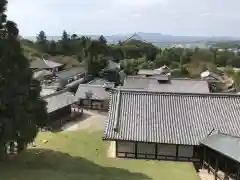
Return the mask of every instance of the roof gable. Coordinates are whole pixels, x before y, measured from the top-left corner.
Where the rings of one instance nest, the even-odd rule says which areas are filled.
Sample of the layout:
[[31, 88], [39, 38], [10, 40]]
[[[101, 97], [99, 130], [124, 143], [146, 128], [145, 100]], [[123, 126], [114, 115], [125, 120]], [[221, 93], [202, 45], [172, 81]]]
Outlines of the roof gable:
[[77, 100], [72, 93], [69, 92], [65, 90], [63, 90], [43, 97], [43, 98], [47, 103], [47, 112], [50, 113], [57, 110], [70, 105], [76, 102]]
[[236, 137], [221, 133], [219, 133], [210, 136], [201, 141], [202, 144], [226, 156], [238, 162], [240, 162], [240, 137]]

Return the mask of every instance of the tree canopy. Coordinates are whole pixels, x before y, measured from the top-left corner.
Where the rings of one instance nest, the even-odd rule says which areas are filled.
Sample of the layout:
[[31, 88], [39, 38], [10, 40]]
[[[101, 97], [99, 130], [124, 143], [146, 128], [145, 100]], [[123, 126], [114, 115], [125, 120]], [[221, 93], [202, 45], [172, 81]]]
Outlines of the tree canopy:
[[36, 136], [38, 131], [38, 128], [43, 126], [48, 119], [45, 107], [45, 102], [39, 98], [40, 90], [40, 86], [38, 81], [32, 79], [32, 74], [28, 60], [23, 54], [21, 46], [18, 40], [18, 29], [16, 24], [12, 21], [8, 21], [5, 13], [7, 4], [7, 1], [1, 1], [0, 6], [0, 55], [0, 97], [1, 101], [0, 108], [0, 156], [4, 157], [8, 151], [12, 154], [16, 149], [18, 153], [23, 150]]

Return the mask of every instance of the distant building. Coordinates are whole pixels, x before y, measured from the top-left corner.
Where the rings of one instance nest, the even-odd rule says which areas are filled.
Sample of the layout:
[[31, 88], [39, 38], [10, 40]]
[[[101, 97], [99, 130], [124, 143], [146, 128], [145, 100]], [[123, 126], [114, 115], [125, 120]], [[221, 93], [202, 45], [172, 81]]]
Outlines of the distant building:
[[58, 63], [53, 61], [42, 59], [38, 59], [36, 60], [32, 60], [30, 64], [30, 68], [34, 70], [44, 70], [42, 69], [48, 70], [52, 72], [57, 72], [59, 69], [63, 67], [63, 64]]
[[47, 77], [52, 77], [53, 76], [53, 72], [43, 69], [41, 70], [37, 70], [33, 72], [33, 78], [34, 78], [41, 81], [42, 80], [43, 80]]
[[65, 120], [73, 115], [72, 107], [77, 103], [77, 100], [73, 94], [65, 90], [63, 90], [61, 91], [55, 92], [48, 95], [46, 95], [42, 97], [47, 103], [47, 111], [49, 115], [49, 117], [52, 122], [57, 121], [61, 121]]
[[209, 93], [209, 89], [207, 81], [203, 80], [182, 79], [178, 78], [171, 78], [171, 76], [165, 75], [160, 75], [162, 76], [149, 77], [133, 76], [129, 76], [125, 78], [124, 85], [118, 88], [127, 89], [142, 89], [150, 91], [167, 92], [179, 92], [200, 93]]
[[57, 72], [55, 75], [59, 80], [61, 83], [65, 85], [77, 80], [85, 77], [86, 76], [86, 72], [87, 72], [85, 68], [83, 67], [77, 67], [73, 68]]
[[155, 76], [164, 75], [171, 75], [171, 69], [169, 68], [165, 65], [161, 67], [153, 70], [149, 69], [141, 69], [138, 71], [138, 75], [140, 76], [147, 77]]
[[87, 73], [85, 68], [83, 67], [75, 67], [77, 68], [73, 68], [57, 72], [56, 74], [55, 72], [55, 77], [54, 81], [59, 83], [61, 86], [62, 87], [66, 87], [70, 89], [71, 91], [75, 93], [79, 84], [84, 83], [87, 79]]
[[109, 90], [112, 88], [114, 88], [114, 84], [112, 83], [105, 83], [104, 85], [100, 84], [101, 85], [93, 84], [80, 84], [77, 91], [75, 95], [76, 99], [78, 99], [80, 105], [85, 108], [99, 110], [108, 110], [109, 100], [110, 94]]

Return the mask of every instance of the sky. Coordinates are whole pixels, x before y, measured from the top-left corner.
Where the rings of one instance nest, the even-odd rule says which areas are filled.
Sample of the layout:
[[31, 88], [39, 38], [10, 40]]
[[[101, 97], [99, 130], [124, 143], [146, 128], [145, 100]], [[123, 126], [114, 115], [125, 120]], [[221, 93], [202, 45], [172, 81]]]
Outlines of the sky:
[[203, 36], [236, 36], [240, 37], [240, 0], [41, 0], [37, 1], [29, 0], [9, 0], [7, 15], [9, 19], [15, 21], [18, 25], [21, 36], [35, 36], [39, 31], [44, 30], [48, 36], [56, 36], [61, 35], [62, 31], [65, 30], [70, 33], [75, 33], [80, 35], [93, 34], [98, 34], [109, 35], [121, 33], [146, 32], [151, 32], [172, 35]]

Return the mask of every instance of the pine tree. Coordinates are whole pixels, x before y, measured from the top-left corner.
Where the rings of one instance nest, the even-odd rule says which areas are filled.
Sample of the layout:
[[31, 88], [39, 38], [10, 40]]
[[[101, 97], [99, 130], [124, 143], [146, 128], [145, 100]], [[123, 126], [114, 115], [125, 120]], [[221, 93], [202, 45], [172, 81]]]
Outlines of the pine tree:
[[64, 29], [60, 43], [61, 45], [61, 50], [64, 55], [68, 55], [69, 54], [71, 49], [70, 44], [70, 39], [68, 34]]
[[13, 146], [17, 145], [17, 151], [20, 152], [26, 147], [28, 143], [32, 142], [36, 136], [38, 131], [38, 127], [42, 127], [48, 119], [45, 107], [45, 102], [39, 98], [40, 96], [40, 86], [39, 81], [33, 80], [31, 71], [29, 67], [28, 59], [23, 54], [18, 37], [18, 30], [15, 23], [7, 20], [5, 13], [6, 9], [7, 1], [1, 1], [0, 6], [0, 81], [0, 156], [3, 157], [6, 155], [6, 147], [10, 145], [10, 150], [14, 150]]
[[46, 33], [44, 31], [40, 31], [38, 35], [37, 36], [37, 45], [40, 51], [45, 52], [49, 51], [48, 50], [48, 43]]

